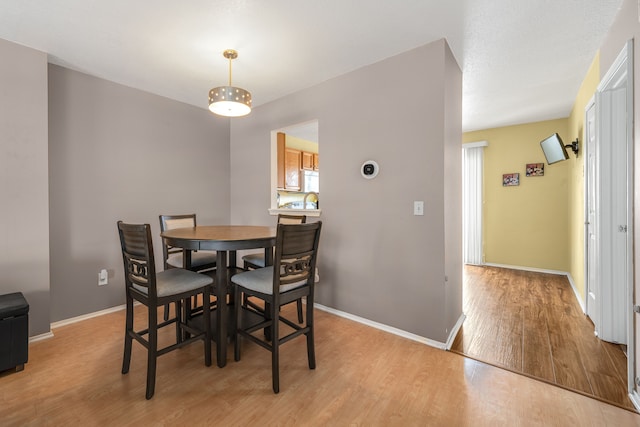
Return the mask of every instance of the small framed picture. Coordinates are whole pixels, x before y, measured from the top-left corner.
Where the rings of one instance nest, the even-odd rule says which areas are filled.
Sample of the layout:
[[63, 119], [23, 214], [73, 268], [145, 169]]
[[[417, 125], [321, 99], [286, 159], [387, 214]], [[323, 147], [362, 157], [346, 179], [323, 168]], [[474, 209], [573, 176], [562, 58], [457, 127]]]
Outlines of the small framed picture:
[[532, 176], [543, 176], [544, 174], [544, 163], [535, 163], [531, 164], [526, 164], [526, 175], [527, 177]]
[[508, 174], [503, 174], [503, 186], [518, 186], [519, 184], [519, 173], [512, 173]]

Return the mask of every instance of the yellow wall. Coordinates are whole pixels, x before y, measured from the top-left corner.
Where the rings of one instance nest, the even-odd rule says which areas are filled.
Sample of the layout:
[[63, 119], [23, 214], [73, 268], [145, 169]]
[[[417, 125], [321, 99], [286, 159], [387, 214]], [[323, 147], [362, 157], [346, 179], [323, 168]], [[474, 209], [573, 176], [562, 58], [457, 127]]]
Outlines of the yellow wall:
[[584, 175], [584, 158], [581, 151], [584, 146], [584, 113], [586, 105], [592, 97], [596, 90], [600, 79], [599, 54], [597, 54], [593, 61], [581, 86], [572, 111], [568, 121], [570, 142], [579, 137], [580, 151], [577, 158], [571, 156], [569, 176], [569, 236], [570, 260], [569, 270], [575, 285], [583, 300], [585, 296], [584, 273]]
[[288, 135], [285, 135], [285, 145], [290, 148], [312, 153], [318, 153], [318, 143]]
[[[483, 223], [484, 239], [484, 262], [488, 263], [553, 270], [568, 271], [570, 264], [568, 219], [570, 162], [566, 161], [550, 165], [546, 164], [539, 142], [557, 131], [565, 143], [569, 142], [568, 118], [471, 132], [463, 134], [463, 142], [486, 140], [490, 145], [484, 149], [484, 219]], [[544, 163], [544, 176], [526, 178], [525, 169], [527, 163]], [[502, 187], [502, 174], [520, 173], [520, 186]]]
[[[596, 90], [600, 77], [599, 53], [594, 59], [579, 90], [569, 118], [465, 133], [462, 142], [489, 141], [489, 146], [485, 148], [484, 173], [484, 262], [488, 263], [556, 270], [569, 272], [579, 293], [584, 299], [584, 160], [582, 153], [584, 142], [584, 109]], [[539, 141], [557, 131], [567, 145], [578, 137], [580, 141], [580, 151], [577, 156], [569, 150], [569, 160], [551, 165], [546, 164], [544, 177], [525, 177], [525, 163], [545, 162]], [[502, 173], [520, 172], [520, 187], [502, 187]]]

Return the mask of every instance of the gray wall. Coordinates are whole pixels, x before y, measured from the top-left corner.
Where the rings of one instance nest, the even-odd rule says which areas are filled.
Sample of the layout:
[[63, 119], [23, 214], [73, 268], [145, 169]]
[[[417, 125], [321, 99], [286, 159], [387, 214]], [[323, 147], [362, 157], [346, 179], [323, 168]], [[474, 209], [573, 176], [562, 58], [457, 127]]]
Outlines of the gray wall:
[[[270, 197], [270, 131], [314, 119], [319, 120], [320, 193], [323, 227], [319, 263], [321, 277], [317, 299], [319, 303], [441, 342], [446, 341], [449, 332], [461, 314], [461, 159], [461, 73], [444, 40], [436, 42], [368, 66], [255, 109], [248, 118], [231, 121], [231, 220], [235, 223], [274, 224], [275, 220], [268, 213]], [[381, 165], [378, 177], [367, 181], [360, 176], [360, 165], [370, 158]], [[425, 200], [425, 216], [413, 216], [413, 200]], [[445, 290], [445, 274], [450, 279]]]
[[[218, 118], [205, 109], [194, 107], [57, 66], [49, 65], [49, 131], [51, 283], [51, 322], [124, 304], [123, 268], [116, 225], [117, 220], [151, 223], [157, 264], [160, 268], [162, 259], [158, 214], [196, 213], [199, 223], [229, 223], [229, 120]], [[97, 287], [97, 274], [102, 267], [109, 271], [109, 285]]]
[[[460, 205], [461, 73], [444, 40], [433, 43], [361, 69], [255, 109], [249, 117], [230, 120], [213, 117], [206, 109], [193, 107], [53, 65], [48, 68], [48, 114], [47, 118], [47, 56], [0, 40], [3, 57], [0, 80], [15, 93], [3, 104], [3, 159], [18, 156], [4, 171], [12, 171], [3, 182], [3, 195], [16, 206], [15, 212], [3, 209], [6, 238], [2, 260], [11, 263], [11, 276], [3, 264], [2, 291], [25, 290], [32, 306], [32, 318], [38, 325], [31, 335], [49, 331], [49, 323], [119, 305], [123, 302], [122, 264], [115, 224], [117, 220], [152, 223], [156, 254], [160, 254], [158, 214], [196, 212], [201, 223], [273, 224], [275, 219], [267, 214], [270, 200], [270, 130], [314, 119], [320, 120], [321, 192], [324, 226], [320, 256], [321, 280], [317, 301], [328, 306], [442, 342], [461, 313]], [[359, 167], [367, 158], [379, 161], [380, 175], [371, 182], [360, 178]], [[14, 279], [25, 254], [29, 256], [29, 281]], [[33, 268], [34, 245], [42, 252], [42, 280], [34, 280], [39, 270]], [[412, 216], [413, 200], [425, 200], [426, 216]], [[109, 270], [109, 285], [97, 287], [97, 272], [102, 268]], [[34, 236], [16, 236], [14, 224], [29, 224]], [[18, 176], [20, 196], [13, 190]], [[22, 139], [14, 141], [4, 137], [13, 134]], [[32, 110], [16, 109], [23, 102]], [[24, 69], [37, 73], [32, 80]]]
[[2, 202], [0, 212], [0, 294], [22, 292], [30, 305], [30, 336], [49, 332], [49, 239], [47, 171], [47, 55], [0, 39], [0, 198]]
[[445, 166], [444, 189], [445, 256], [445, 273], [447, 277], [445, 285], [445, 298], [446, 316], [443, 320], [446, 334], [451, 332], [451, 326], [457, 322], [462, 312], [462, 274], [463, 270], [462, 253], [462, 176], [461, 151], [462, 131], [461, 127], [462, 119], [462, 73], [451, 51], [446, 45], [445, 55], [444, 74], [443, 78], [445, 82], [444, 89], [444, 162]]

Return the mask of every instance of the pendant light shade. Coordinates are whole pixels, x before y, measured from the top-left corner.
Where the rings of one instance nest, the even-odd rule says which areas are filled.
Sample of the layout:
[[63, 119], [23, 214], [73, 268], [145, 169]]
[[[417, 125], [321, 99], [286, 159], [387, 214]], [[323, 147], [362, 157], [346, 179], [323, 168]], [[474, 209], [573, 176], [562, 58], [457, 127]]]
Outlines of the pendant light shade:
[[223, 56], [229, 60], [229, 86], [221, 86], [214, 88], [209, 91], [209, 107], [210, 111], [221, 116], [232, 117], [238, 117], [248, 115], [251, 111], [251, 95], [249, 91], [241, 88], [232, 86], [232, 71], [231, 64], [233, 59], [238, 57], [237, 51], [229, 49], [224, 52]]

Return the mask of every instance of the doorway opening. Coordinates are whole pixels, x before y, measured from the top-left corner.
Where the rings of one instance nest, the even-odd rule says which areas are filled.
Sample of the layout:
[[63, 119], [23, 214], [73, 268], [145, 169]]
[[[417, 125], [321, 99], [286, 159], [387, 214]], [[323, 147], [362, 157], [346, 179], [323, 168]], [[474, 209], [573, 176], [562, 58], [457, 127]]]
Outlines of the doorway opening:
[[319, 130], [318, 119], [271, 130], [271, 173], [270, 212], [273, 216], [278, 213], [302, 213], [308, 216], [320, 216], [320, 197]]
[[[590, 303], [589, 312], [591, 318], [601, 315], [594, 322], [599, 336], [606, 332], [602, 320], [618, 324], [618, 333], [622, 330], [622, 338], [608, 339], [613, 342], [628, 343], [627, 358], [620, 349], [620, 357], [612, 356], [607, 359], [617, 358], [622, 378], [617, 380], [622, 389], [620, 397], [628, 400], [630, 394], [636, 408], [640, 408], [640, 397], [636, 388], [636, 374], [640, 369], [635, 363], [638, 343], [632, 307], [633, 297], [633, 203], [633, 119], [632, 44], [625, 46], [626, 62], [616, 62], [598, 88], [592, 112], [586, 109], [585, 136], [582, 149], [585, 156], [585, 186], [589, 183], [589, 169], [597, 171], [592, 177], [591, 188], [599, 190], [593, 198], [610, 208], [594, 220], [585, 205], [585, 221], [596, 227], [590, 233], [585, 227], [585, 240], [593, 238], [602, 240], [599, 252], [588, 252], [590, 242], [585, 242], [585, 269], [592, 268], [591, 273], [585, 272], [585, 298], [579, 303]], [[473, 357], [466, 349], [482, 342], [486, 349], [491, 349], [497, 335], [512, 335], [517, 348], [524, 349], [527, 339], [536, 340], [535, 336], [524, 337], [524, 332], [519, 335], [517, 326], [526, 321], [528, 314], [530, 322], [541, 320], [541, 309], [535, 317], [531, 304], [517, 308], [513, 318], [506, 316], [503, 304], [496, 308], [494, 315], [498, 319], [495, 324], [477, 329], [484, 332], [485, 337], [475, 337], [465, 334], [459, 334], [451, 350]], [[572, 341], [577, 348], [588, 350], [584, 354], [593, 354], [594, 347], [604, 347], [610, 344], [594, 337], [593, 326], [578, 308], [576, 317], [580, 317], [587, 322], [585, 341]], [[569, 342], [569, 333], [560, 323], [554, 326], [540, 324], [548, 333], [548, 342], [556, 338], [558, 343]], [[588, 158], [589, 131], [607, 144], [598, 153], [601, 157]], [[610, 376], [602, 374], [602, 378], [587, 379], [585, 384], [595, 387], [604, 384]], [[468, 295], [464, 295], [466, 320], [461, 332], [470, 331]], [[512, 289], [508, 286], [503, 289], [502, 301], [513, 301]], [[605, 282], [615, 282], [621, 285], [615, 289], [597, 289]], [[524, 360], [511, 353], [513, 347], [506, 347], [505, 354], [510, 354], [516, 363], [524, 364]], [[500, 279], [507, 282], [515, 280], [521, 275], [514, 269], [509, 276]], [[540, 286], [547, 286], [552, 279], [540, 274]], [[589, 369], [583, 363], [579, 368], [590, 374], [597, 373], [597, 369]], [[476, 354], [477, 359], [501, 365], [494, 360]], [[568, 285], [559, 295], [572, 295], [572, 288]], [[539, 308], [546, 304], [546, 294], [541, 296]], [[596, 281], [589, 282], [588, 277], [597, 271]], [[503, 272], [494, 271], [488, 280], [492, 280]], [[611, 182], [602, 183], [602, 174], [607, 175]], [[597, 305], [607, 302], [608, 312]], [[565, 353], [577, 354], [570, 348], [565, 348]], [[614, 312], [619, 316], [617, 322], [612, 322]], [[592, 294], [596, 296], [591, 302], [585, 301]], [[559, 300], [560, 307], [565, 307], [565, 300]], [[589, 189], [585, 187], [585, 198], [589, 197]], [[579, 391], [580, 387], [569, 385], [568, 387]], [[464, 270], [479, 268], [467, 265]], [[471, 277], [465, 271], [465, 282]], [[557, 339], [562, 333], [568, 334], [563, 338]], [[478, 267], [488, 271], [493, 268]], [[534, 280], [527, 276], [523, 280]], [[585, 363], [593, 363], [585, 358]], [[613, 139], [619, 144], [614, 146]], [[485, 306], [481, 311], [487, 311]]]

